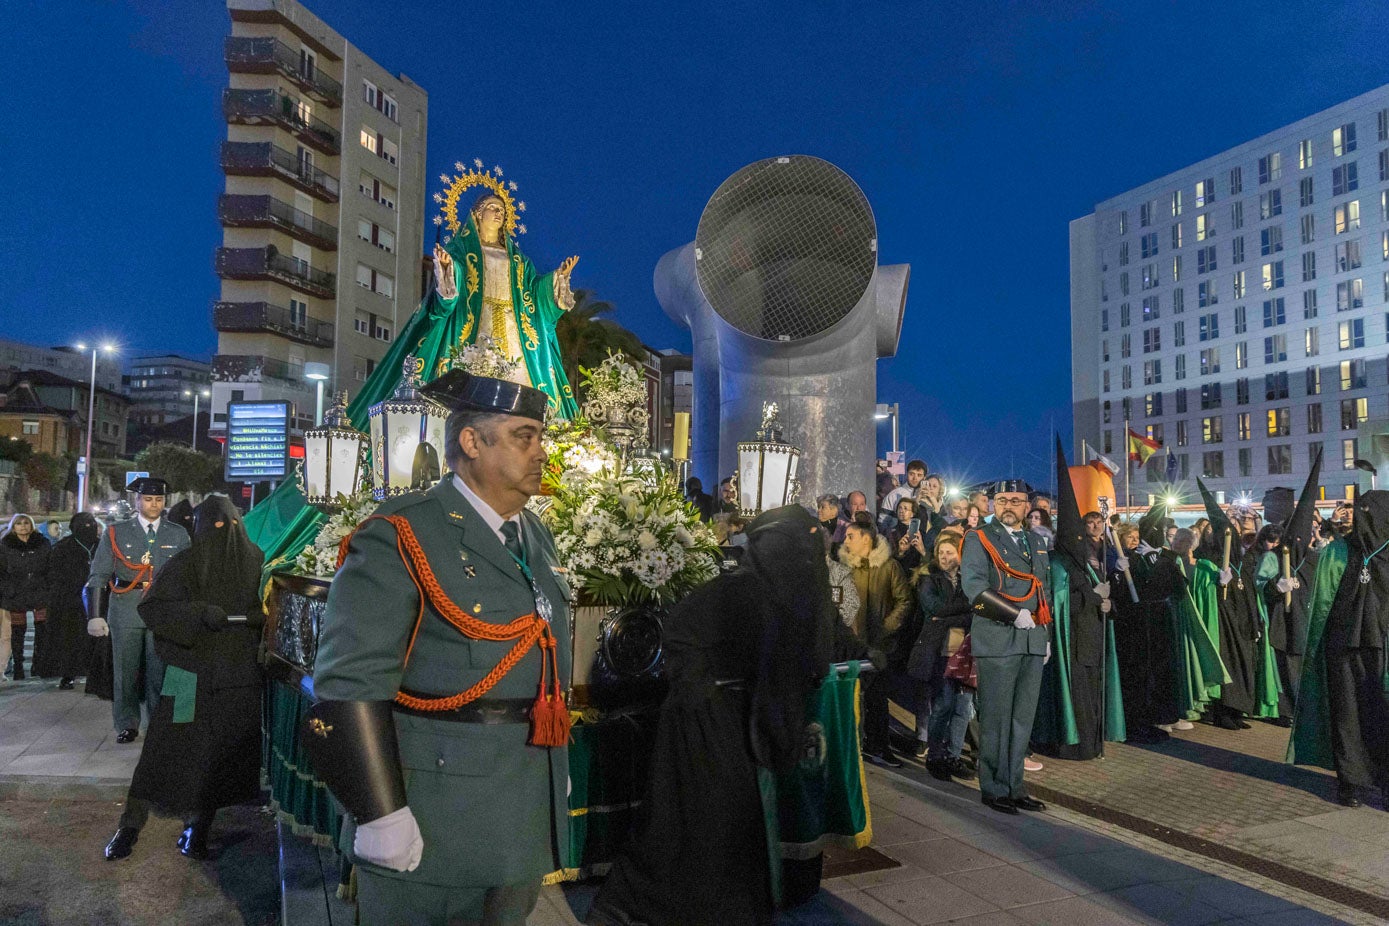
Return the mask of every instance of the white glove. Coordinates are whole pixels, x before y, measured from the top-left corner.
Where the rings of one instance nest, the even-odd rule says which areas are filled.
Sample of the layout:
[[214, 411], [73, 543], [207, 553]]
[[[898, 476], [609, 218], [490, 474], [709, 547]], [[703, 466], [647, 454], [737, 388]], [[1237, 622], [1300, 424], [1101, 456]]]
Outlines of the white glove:
[[358, 826], [354, 837], [353, 852], [358, 859], [397, 871], [413, 871], [420, 863], [424, 844], [417, 822], [407, 805], [383, 817]]
[[87, 631], [90, 636], [97, 637], [105, 637], [109, 635], [109, 626], [107, 621], [102, 618], [98, 617], [89, 619], [87, 623]]
[[1157, 549], [1148, 544], [1146, 541], [1141, 541], [1136, 548], [1136, 552], [1140, 555], [1146, 556], [1148, 554], [1158, 552]]
[[1110, 596], [1110, 582], [1102, 582], [1092, 588], [1094, 592], [1099, 598], [1108, 599]]
[[1220, 585], [1224, 586], [1229, 584], [1233, 577], [1233, 570], [1226, 568], [1219, 572], [1219, 579]]
[[1275, 584], [1277, 591], [1281, 593], [1286, 593], [1292, 590], [1293, 586], [1291, 580], [1285, 577], [1280, 577]]
[[1050, 641], [1046, 641], [1046, 651], [1044, 656], [1044, 660], [1043, 664], [1046, 665], [1049, 661], [1051, 657], [1052, 650]]
[[1036, 624], [1031, 615], [1030, 610], [1025, 609], [1020, 609], [1013, 622], [1013, 626], [1017, 629], [1024, 630], [1029, 630], [1035, 628]]
[[1102, 614], [1108, 614], [1112, 609], [1112, 601], [1107, 598], [1101, 599], [1100, 609]]
[[1129, 560], [1125, 557], [1121, 556], [1116, 559], [1115, 568], [1122, 572], [1127, 572], [1129, 568]]

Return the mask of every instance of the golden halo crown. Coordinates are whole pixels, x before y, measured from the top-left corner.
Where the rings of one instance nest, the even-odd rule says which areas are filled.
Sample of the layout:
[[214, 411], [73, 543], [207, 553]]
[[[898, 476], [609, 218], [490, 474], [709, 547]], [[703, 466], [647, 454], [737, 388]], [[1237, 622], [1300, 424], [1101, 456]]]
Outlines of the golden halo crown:
[[440, 214], [435, 216], [433, 221], [436, 226], [447, 226], [450, 236], [459, 234], [463, 226], [460, 216], [459, 204], [461, 195], [467, 190], [482, 186], [503, 201], [505, 212], [503, 232], [508, 237], [526, 233], [526, 226], [518, 221], [518, 216], [526, 210], [525, 201], [516, 201], [517, 184], [513, 181], [504, 181], [502, 169], [497, 165], [485, 171], [482, 159], [474, 158], [472, 169], [467, 168], [461, 161], [454, 164], [456, 173], [452, 176], [446, 173], [438, 176], [445, 189], [433, 195], [434, 202], [441, 206]]

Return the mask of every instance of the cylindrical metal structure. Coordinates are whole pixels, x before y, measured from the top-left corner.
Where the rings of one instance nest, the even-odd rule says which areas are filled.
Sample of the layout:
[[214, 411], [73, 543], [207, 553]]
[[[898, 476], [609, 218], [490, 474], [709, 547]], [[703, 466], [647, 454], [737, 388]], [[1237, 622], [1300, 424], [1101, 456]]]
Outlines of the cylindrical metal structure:
[[763, 402], [778, 402], [786, 441], [805, 449], [800, 464], [803, 503], [823, 492], [872, 491], [875, 448], [876, 359], [895, 354], [904, 308], [910, 268], [904, 265], [877, 267], [876, 227], [866, 199], [853, 180], [829, 162], [808, 156], [787, 156], [756, 162], [735, 173], [719, 187], [702, 214], [695, 242], [666, 253], [657, 264], [654, 280], [656, 295], [666, 313], [693, 333], [694, 379], [691, 459], [693, 473], [710, 486], [737, 468], [737, 442], [750, 439], [759, 427]]

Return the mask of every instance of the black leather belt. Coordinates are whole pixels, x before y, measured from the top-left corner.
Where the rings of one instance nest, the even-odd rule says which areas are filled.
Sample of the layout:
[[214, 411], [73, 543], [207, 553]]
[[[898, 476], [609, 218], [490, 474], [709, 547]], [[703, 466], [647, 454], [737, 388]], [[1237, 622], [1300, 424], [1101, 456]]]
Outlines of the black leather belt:
[[[479, 699], [456, 708], [445, 710], [426, 710], [409, 707], [393, 702], [394, 711], [441, 721], [464, 723], [493, 724], [528, 723], [534, 699], [519, 698], [515, 699]], [[401, 688], [402, 693], [418, 698], [431, 699], [447, 697], [443, 695], [420, 693]]]
[[113, 578], [114, 587], [119, 590], [128, 589], [134, 587], [147, 587], [150, 583], [144, 580], [139, 581], [133, 580], [124, 580], [117, 578]]

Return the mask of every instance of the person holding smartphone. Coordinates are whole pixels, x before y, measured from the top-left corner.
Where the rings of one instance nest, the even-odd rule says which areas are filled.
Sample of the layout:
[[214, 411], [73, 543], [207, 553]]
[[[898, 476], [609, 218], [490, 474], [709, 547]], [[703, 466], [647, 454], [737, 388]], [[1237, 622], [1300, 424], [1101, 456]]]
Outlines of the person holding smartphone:
[[918, 568], [925, 558], [927, 553], [921, 530], [921, 522], [917, 516], [917, 505], [912, 498], [903, 498], [898, 501], [894, 514], [898, 523], [887, 534], [888, 542], [894, 556], [905, 573], [909, 574]]
[[216, 809], [260, 797], [262, 673], [256, 656], [264, 615], [258, 590], [264, 553], [248, 538], [239, 511], [227, 496], [208, 496], [196, 509], [192, 545], [176, 554], [158, 571], [138, 611], [153, 636], [158, 655], [165, 667], [147, 736], [118, 827], [104, 853], [109, 861], [129, 856], [152, 805], [183, 815], [186, 826], [176, 845], [184, 856], [200, 860], [208, 857], [208, 834]]

